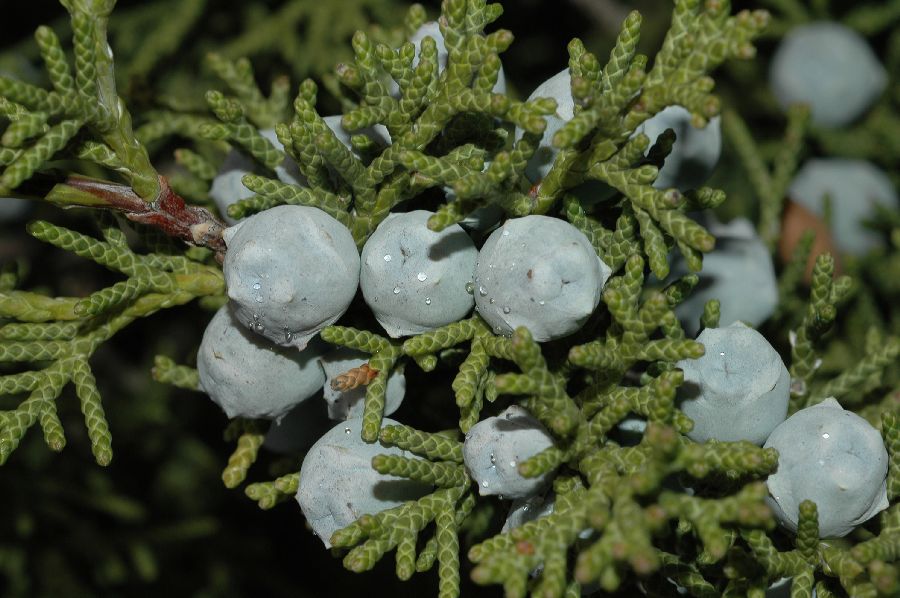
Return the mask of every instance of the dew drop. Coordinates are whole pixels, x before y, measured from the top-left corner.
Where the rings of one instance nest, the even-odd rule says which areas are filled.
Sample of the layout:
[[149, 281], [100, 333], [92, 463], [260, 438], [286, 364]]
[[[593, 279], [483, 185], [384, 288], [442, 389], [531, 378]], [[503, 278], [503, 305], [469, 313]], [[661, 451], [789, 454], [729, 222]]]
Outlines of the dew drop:
[[473, 294], [474, 290], [474, 283], [470, 281], [466, 283], [465, 288], [466, 292], [469, 294]]
[[283, 328], [285, 343], [289, 343], [292, 341], [293, 333], [287, 328]]
[[488, 293], [484, 286], [480, 286], [479, 289], [479, 295], [482, 296], [482, 297], [487, 296]]
[[508, 306], [503, 308], [503, 313], [505, 314], [509, 314], [511, 311], [510, 306], [509, 308]]
[[517, 466], [517, 464], [515, 460], [509, 462], [509, 467], [515, 469]]
[[724, 357], [725, 356], [725, 352], [720, 352], [719, 354]]
[[490, 298], [489, 302], [490, 304], [494, 304], [495, 303], [495, 299], [494, 298]]
[[502, 236], [506, 237], [507, 236], [510, 234], [508, 230], [504, 230], [502, 233]]
[[822, 436], [822, 438], [827, 439], [831, 438], [829, 437], [831, 436], [827, 433], [823, 433]]
[[495, 465], [496, 463], [496, 458], [494, 454], [492, 452], [490, 456], [490, 461], [492, 465]]
[[544, 300], [540, 300], [542, 301], [539, 301], [539, 305], [543, 306], [545, 305], [545, 301]]
[[351, 428], [349, 427], [345, 427], [344, 430], [346, 434], [350, 434], [351, 432]]
[[430, 297], [426, 297], [425, 302], [426, 305], [431, 305], [432, 301]]
[[253, 289], [255, 290], [259, 290], [261, 289], [261, 285], [258, 281], [257, 283], [253, 284]]
[[485, 488], [487, 488], [489, 485], [487, 480], [483, 480], [482, 482], [482, 486]]
[[384, 261], [386, 262], [390, 262], [392, 260], [392, 256], [388, 254], [387, 254], [383, 256]]
[[392, 292], [395, 294], [395, 295], [400, 293], [400, 288], [398, 287], [394, 287]]
[[423, 272], [419, 272], [417, 275], [417, 279], [420, 281], [424, 282], [427, 278], [427, 274]]

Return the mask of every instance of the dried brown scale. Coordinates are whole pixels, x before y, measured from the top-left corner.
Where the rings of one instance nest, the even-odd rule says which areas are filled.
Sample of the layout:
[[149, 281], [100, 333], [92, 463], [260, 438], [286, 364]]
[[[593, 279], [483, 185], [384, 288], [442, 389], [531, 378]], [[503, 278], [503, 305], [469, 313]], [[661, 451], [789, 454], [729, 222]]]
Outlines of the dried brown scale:
[[342, 374], [334, 378], [330, 383], [332, 390], [341, 391], [352, 390], [361, 386], [367, 385], [380, 373], [366, 363], [358, 367], [353, 368]]

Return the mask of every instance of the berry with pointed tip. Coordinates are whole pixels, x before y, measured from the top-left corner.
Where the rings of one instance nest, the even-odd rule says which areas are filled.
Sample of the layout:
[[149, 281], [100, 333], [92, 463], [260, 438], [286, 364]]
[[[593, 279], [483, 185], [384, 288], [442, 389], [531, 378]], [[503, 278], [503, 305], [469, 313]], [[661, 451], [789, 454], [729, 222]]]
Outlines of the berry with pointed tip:
[[900, 199], [889, 177], [879, 168], [867, 161], [841, 158], [809, 159], [798, 172], [790, 185], [789, 196], [818, 216], [824, 216], [827, 196], [831, 215], [829, 224], [836, 244], [844, 252], [855, 255], [861, 255], [882, 244], [882, 235], [866, 227], [863, 222], [878, 220], [878, 207], [895, 211], [900, 205]]
[[[323, 542], [326, 548], [330, 548], [332, 533], [356, 521], [363, 514], [374, 514], [423, 496], [429, 489], [426, 485], [403, 478], [379, 473], [371, 467], [373, 457], [382, 454], [413, 457], [409, 452], [377, 442], [370, 444], [361, 439], [362, 418], [353, 418], [337, 424], [317, 441], [305, 456], [300, 472], [300, 483], [296, 498], [312, 530]], [[398, 425], [395, 421], [385, 417], [383, 426]]]
[[335, 322], [348, 308], [355, 294], [359, 279], [359, 255], [349, 229], [321, 210], [308, 206], [282, 205], [256, 214], [225, 230], [223, 234], [227, 247], [224, 263], [224, 272], [228, 295], [234, 305], [236, 317], [248, 328], [280, 345], [304, 348], [309, 340], [323, 328]]
[[635, 131], [635, 135], [642, 133], [648, 136], [651, 148], [661, 133], [671, 128], [676, 136], [673, 146], [658, 174], [653, 186], [658, 189], [675, 188], [682, 191], [699, 188], [711, 175], [720, 157], [722, 144], [721, 125], [721, 117], [715, 116], [702, 128], [693, 127], [691, 113], [681, 106], [674, 105], [667, 107], [640, 125]]
[[[334, 379], [352, 369], [362, 366], [368, 362], [369, 355], [362, 352], [342, 347], [321, 357], [320, 361], [326, 376], [326, 381], [324, 387], [324, 398], [327, 404], [328, 416], [334, 420], [341, 420], [362, 417], [363, 413], [367, 386], [361, 385], [351, 389], [339, 390], [332, 388], [331, 384]], [[406, 380], [402, 369], [398, 368], [392, 371], [388, 378], [386, 388], [386, 400], [384, 415], [390, 415], [399, 408], [405, 396]]]
[[303, 351], [280, 347], [251, 332], [235, 318], [230, 307], [226, 305], [219, 309], [205, 330], [198, 353], [197, 364], [201, 387], [225, 412], [228, 417], [263, 418], [279, 419], [300, 403], [312, 397], [324, 384], [325, 376], [318, 361], [324, 347], [320, 344], [312, 345]]
[[476, 481], [480, 495], [501, 495], [507, 498], [524, 498], [533, 496], [542, 490], [552, 477], [553, 471], [534, 478], [525, 478], [518, 472], [518, 464], [553, 445], [553, 439], [544, 426], [525, 409], [514, 404], [497, 416], [486, 418], [474, 425], [466, 436], [463, 448], [464, 461], [469, 474]]
[[787, 414], [790, 386], [790, 376], [779, 354], [760, 333], [740, 322], [736, 322], [726, 327], [705, 329], [696, 339], [705, 346], [705, 354], [698, 359], [680, 360], [676, 365], [684, 371], [684, 382], [678, 392], [682, 399], [679, 408], [694, 421], [694, 427], [686, 436], [699, 443], [709, 440], [732, 441], [744, 440], [760, 445], [765, 442], [772, 430], [784, 420]]
[[521, 218], [510, 219], [492, 233], [480, 251], [475, 273], [474, 292], [478, 312], [497, 334], [511, 335], [517, 326], [527, 326], [535, 341], [542, 342], [567, 336], [580, 328], [598, 305], [602, 289], [612, 271], [598, 256], [586, 236], [572, 225], [560, 219], [538, 215], [531, 215]]
[[[716, 248], [703, 256], [703, 269], [699, 274], [700, 282], [686, 299], [674, 309], [689, 335], [697, 334], [706, 302], [712, 298], [720, 301], [720, 322], [743, 321], [755, 327], [761, 324], [773, 314], [779, 300], [776, 276], [771, 254], [757, 234], [753, 225], [746, 218], [737, 218], [726, 225], [713, 220], [707, 224], [708, 231], [716, 237]], [[672, 266], [672, 278], [688, 274], [689, 268], [679, 253]]]
[[887, 73], [865, 39], [846, 26], [833, 22], [815, 22], [793, 28], [782, 40], [772, 59], [769, 75], [770, 86], [783, 109], [794, 103], [809, 103], [812, 121], [819, 126], [836, 127], [846, 125], [860, 117], [881, 94], [887, 84]]
[[771, 497], [769, 502], [778, 521], [793, 532], [797, 529], [799, 505], [803, 500], [813, 500], [817, 505], [820, 537], [841, 537], [851, 532], [854, 528], [888, 507], [886, 484], [888, 457], [881, 435], [863, 418], [850, 411], [844, 410], [834, 398], [828, 398], [818, 404], [796, 412], [775, 429], [765, 444], [765, 448], [775, 448], [779, 452], [778, 471], [768, 476], [767, 484]]
[[474, 243], [460, 226], [454, 224], [440, 232], [434, 232], [427, 227], [427, 221], [433, 212], [417, 210], [412, 212], [390, 214], [377, 228], [363, 247], [360, 286], [366, 302], [385, 331], [393, 338], [426, 332], [462, 319], [472, 310], [474, 300], [466, 287], [472, 280], [477, 253]]

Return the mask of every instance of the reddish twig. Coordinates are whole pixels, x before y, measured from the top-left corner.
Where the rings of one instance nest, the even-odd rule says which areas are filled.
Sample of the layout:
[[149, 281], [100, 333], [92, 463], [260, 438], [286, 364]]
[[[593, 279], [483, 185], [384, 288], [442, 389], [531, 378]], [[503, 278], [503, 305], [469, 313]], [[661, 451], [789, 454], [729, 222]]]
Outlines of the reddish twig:
[[67, 205], [79, 205], [109, 209], [124, 214], [129, 220], [157, 228], [168, 235], [179, 239], [190, 245], [206, 247], [215, 251], [220, 263], [224, 256], [226, 247], [221, 233], [227, 226], [208, 210], [204, 208], [187, 204], [182, 198], [171, 189], [166, 178], [160, 175], [160, 191], [156, 200], [150, 203], [141, 198], [128, 186], [106, 181], [76, 176], [69, 176], [64, 184], [82, 193], [86, 193], [100, 201], [66, 201]]

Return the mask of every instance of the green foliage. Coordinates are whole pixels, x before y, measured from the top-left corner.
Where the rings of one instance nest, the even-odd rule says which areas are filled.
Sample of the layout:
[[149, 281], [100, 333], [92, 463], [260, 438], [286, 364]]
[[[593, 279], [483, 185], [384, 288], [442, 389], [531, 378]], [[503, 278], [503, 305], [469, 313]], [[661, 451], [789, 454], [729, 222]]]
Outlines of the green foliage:
[[197, 297], [224, 293], [224, 282], [220, 269], [179, 256], [156, 253], [141, 255], [132, 251], [114, 222], [106, 221], [102, 230], [104, 241], [42, 221], [29, 224], [29, 231], [34, 237], [126, 275], [127, 279], [81, 299], [73, 297], [50, 298], [37, 293], [12, 289], [0, 292], [0, 317], [16, 320], [0, 327], [0, 363], [33, 363], [35, 369], [0, 377], [0, 388], [5, 395], [29, 393], [16, 409], [0, 413], [0, 461], [5, 462], [31, 426], [38, 423], [50, 448], [59, 452], [65, 446], [65, 437], [57, 414], [55, 401], [68, 383], [73, 382], [80, 401], [95, 458], [100, 465], [108, 464], [112, 455], [110, 434], [94, 379], [88, 361], [101, 344], [136, 319], [148, 316], [161, 309], [186, 303]]
[[[550, 431], [554, 445], [516, 464], [524, 478], [553, 473], [553, 513], [479, 541], [468, 549], [474, 583], [501, 585], [507, 596], [578, 596], [583, 589], [631, 592], [638, 580], [653, 596], [672, 592], [671, 581], [698, 596], [762, 596], [771, 582], [792, 576], [791, 596], [892, 595], [898, 591], [900, 463], [900, 318], [896, 277], [878, 275], [880, 268], [900, 273], [900, 216], [888, 213], [880, 226], [894, 241], [880, 256], [849, 263], [843, 276], [828, 253], [816, 257], [807, 300], [803, 277], [814, 239], [807, 234], [779, 270], [780, 305], [769, 335], [790, 354], [791, 412], [833, 396], [879, 427], [890, 455], [887, 510], [844, 542], [820, 541], [816, 503], [804, 501], [790, 549], [766, 505], [765, 478], [777, 468], [777, 453], [745, 442], [691, 442], [685, 435], [694, 425], [676, 405], [683, 377], [676, 362], [702, 357], [705, 348], [685, 334], [673, 311], [700, 281], [696, 273], [669, 280], [671, 252], [678, 251], [695, 273], [716, 241], [688, 212], [722, 207], [726, 193], [708, 186], [685, 193], [652, 186], [675, 138], [665, 133], [653, 144], [635, 129], [669, 105], [685, 106], [699, 127], [721, 112], [709, 73], [727, 61], [750, 58], [770, 16], [762, 10], [732, 13], [729, 1], [676, 0], [671, 25], [654, 57], [638, 53], [645, 24], [639, 12], [627, 13], [604, 64], [577, 37], [567, 45], [575, 114], [551, 139], [558, 155], [544, 180], [529, 182], [524, 171], [557, 104], [548, 97], [519, 102], [513, 94], [493, 93], [513, 33], [504, 29], [485, 32], [502, 14], [501, 6], [481, 0], [444, 0], [439, 23], [449, 55], [445, 69], [439, 65], [436, 40], [424, 38], [419, 49], [401, 41], [427, 20], [422, 6], [410, 7], [401, 32], [366, 28], [363, 12], [390, 13], [392, 2], [316, 3], [292, 0], [277, 7], [248, 7], [245, 30], [205, 59], [224, 87], [187, 100], [160, 93], [134, 126], [118, 89], [106, 32], [125, 46], [118, 82], [152, 76], [182, 46], [213, 3], [161, 1], [110, 23], [113, 0], [68, 0], [74, 70], [54, 30], [41, 26], [35, 35], [49, 87], [0, 75], [0, 195], [42, 196], [50, 204], [107, 209], [138, 223], [132, 226], [103, 212], [99, 238], [38, 219], [26, 228], [36, 238], [125, 277], [83, 297], [51, 297], [45, 292], [22, 290], [15, 268], [0, 272], [0, 391], [15, 407], [0, 412], [0, 463], [5, 463], [36, 424], [54, 452], [67, 443], [56, 401], [72, 383], [96, 462], [108, 465], [113, 442], [90, 361], [102, 343], [139, 318], [198, 299], [208, 309], [224, 304], [222, 223], [209, 211], [209, 188], [227, 151], [243, 153], [257, 165], [242, 181], [254, 195], [228, 207], [236, 219], [282, 204], [317, 206], [348, 227], [360, 248], [383, 219], [406, 202], [437, 207], [428, 227], [439, 231], [488, 206], [499, 206], [507, 216], [558, 215], [584, 233], [613, 274], [603, 290], [601, 305], [582, 330], [569, 338], [540, 345], [523, 326], [509, 337], [497, 336], [478, 314], [402, 341], [375, 334], [371, 315], [356, 313], [320, 332], [324, 341], [369, 355], [361, 438], [402, 448], [416, 456], [377, 455], [373, 469], [433, 487], [425, 497], [379, 513], [365, 515], [330, 538], [349, 571], [369, 571], [391, 550], [402, 581], [437, 566], [439, 596], [461, 594], [459, 553], [468, 536], [487, 529], [485, 510], [463, 462], [461, 435], [502, 405], [520, 403]], [[752, 191], [761, 238], [774, 249], [788, 185], [801, 155], [812, 146], [890, 162], [900, 121], [886, 102], [852, 132], [812, 129], [804, 106], [790, 109], [780, 143], [772, 151], [736, 110], [723, 111], [723, 128]], [[405, 425], [383, 426], [388, 377], [411, 362], [433, 377], [450, 371], [459, 429], [435, 433]], [[221, 476], [226, 487], [238, 488], [261, 467], [267, 422], [236, 419], [224, 435], [235, 447]], [[358, 133], [345, 145], [324, 121], [329, 100], [309, 75], [333, 55], [312, 50], [351, 37], [352, 52], [321, 85], [343, 109], [342, 125], [351, 133], [382, 124], [391, 136], [386, 148]], [[301, 482], [294, 455], [270, 467], [268, 480], [248, 483], [244, 493], [264, 510], [291, 500]], [[777, 17], [769, 36], [824, 13], [824, 2], [769, 1]], [[276, 76], [265, 94], [247, 56], [280, 54], [300, 82], [292, 101], [290, 79]], [[154, 360], [153, 379], [184, 389], [201, 390], [197, 370], [160, 354]], [[852, 10], [844, 20], [861, 31], [878, 33], [900, 14], [893, 2]], [[181, 172], [167, 180], [150, 161], [156, 148], [176, 136], [189, 144], [173, 153]], [[597, 181], [613, 189], [613, 197], [593, 206], [578, 199], [578, 186]], [[638, 444], [622, 443], [620, 426], [628, 416], [647, 422]], [[279, 180], [275, 171], [287, 158], [296, 162], [304, 180], [296, 185]], [[700, 327], [719, 326], [719, 301], [706, 303]], [[149, 23], [160, 25], [151, 36], [124, 41]], [[282, 152], [261, 133], [274, 127]], [[434, 202], [441, 190], [453, 190], [453, 201]], [[303, 21], [311, 34], [300, 38], [293, 31]], [[193, 246], [182, 250], [169, 236]]]
[[[389, 551], [396, 549], [396, 574], [401, 579], [408, 579], [416, 572], [426, 572], [438, 563], [438, 595], [444, 597], [458, 596], [459, 592], [459, 527], [472, 511], [476, 501], [468, 475], [461, 463], [462, 443], [449, 438], [430, 435], [402, 426], [388, 426], [381, 431], [380, 440], [401, 447], [427, 459], [408, 458], [390, 455], [376, 455], [371, 464], [379, 472], [435, 485], [438, 489], [418, 500], [372, 515], [364, 515], [355, 522], [333, 534], [330, 542], [336, 547], [349, 550], [343, 560], [345, 568], [357, 572], [369, 570]], [[417, 537], [433, 521], [435, 528], [434, 535], [417, 551]]]

